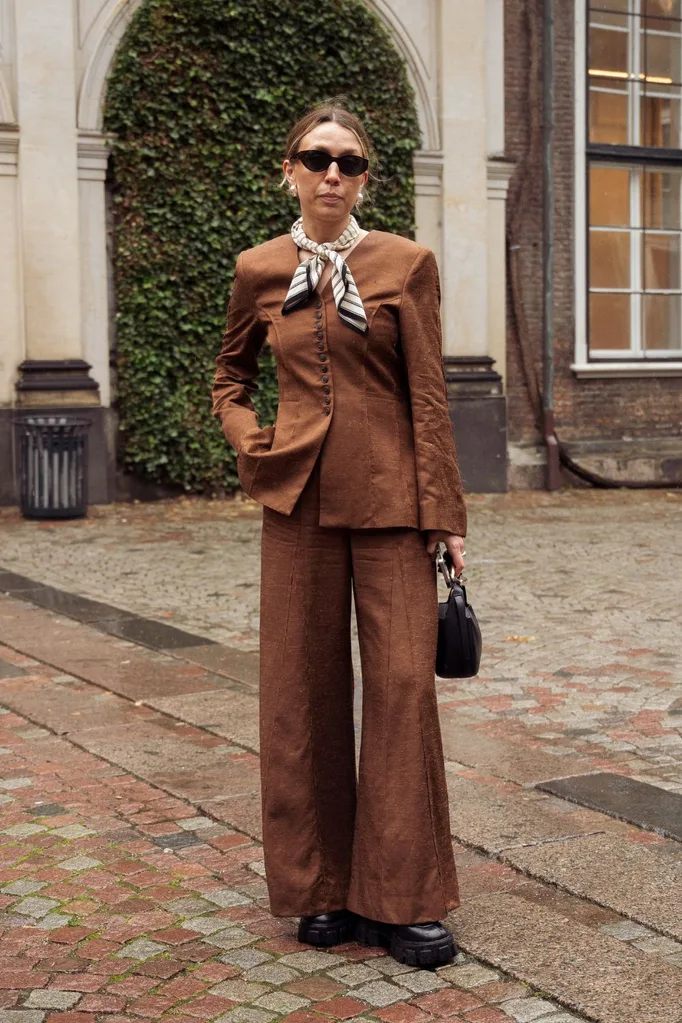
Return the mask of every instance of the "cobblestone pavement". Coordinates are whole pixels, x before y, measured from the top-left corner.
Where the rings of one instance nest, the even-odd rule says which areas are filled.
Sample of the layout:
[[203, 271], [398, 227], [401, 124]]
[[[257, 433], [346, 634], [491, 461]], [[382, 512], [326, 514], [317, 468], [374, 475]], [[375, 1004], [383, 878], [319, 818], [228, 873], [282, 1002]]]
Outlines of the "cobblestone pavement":
[[[260, 844], [198, 812], [190, 802], [176, 798], [0, 706], [0, 1023], [129, 1023], [142, 1019], [189, 1023], [218, 1020], [222, 1023], [263, 1023], [282, 1018], [298, 1023], [361, 1019], [399, 1023], [429, 1023], [445, 1017], [453, 1023], [566, 1023], [583, 1019], [472, 957], [461, 953], [453, 965], [429, 972], [401, 966], [383, 952], [349, 944], [324, 953], [296, 942], [293, 921], [273, 919], [268, 912]], [[59, 688], [59, 674], [32, 659], [0, 647], [3, 662], [27, 673], [22, 680], [42, 679]], [[466, 850], [460, 850], [463, 887], [475, 889], [481, 866]], [[630, 942], [651, 932], [631, 926], [621, 939]]]
[[[469, 595], [482, 623], [485, 648], [481, 672], [477, 680], [439, 683], [440, 700], [466, 720], [484, 725], [495, 735], [523, 736], [554, 755], [587, 754], [618, 764], [618, 769], [676, 791], [682, 791], [682, 500], [680, 492], [638, 492], [566, 490], [555, 494], [521, 493], [469, 497], [471, 529], [467, 539]], [[257, 650], [260, 543], [260, 507], [247, 499], [218, 502], [184, 499], [175, 502], [97, 507], [86, 520], [67, 523], [27, 523], [13, 510], [0, 513], [1, 566], [53, 585], [124, 608], [235, 647]]]

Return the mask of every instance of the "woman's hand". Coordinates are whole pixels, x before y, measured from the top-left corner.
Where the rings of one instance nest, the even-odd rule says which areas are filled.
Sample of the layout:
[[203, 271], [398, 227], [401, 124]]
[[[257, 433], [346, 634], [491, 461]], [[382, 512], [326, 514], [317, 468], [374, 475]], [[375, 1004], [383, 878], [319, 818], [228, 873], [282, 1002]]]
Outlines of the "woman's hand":
[[432, 558], [435, 558], [438, 542], [444, 542], [452, 560], [455, 574], [458, 578], [464, 570], [464, 538], [456, 534], [450, 534], [445, 531], [439, 530], [427, 530], [426, 550]]

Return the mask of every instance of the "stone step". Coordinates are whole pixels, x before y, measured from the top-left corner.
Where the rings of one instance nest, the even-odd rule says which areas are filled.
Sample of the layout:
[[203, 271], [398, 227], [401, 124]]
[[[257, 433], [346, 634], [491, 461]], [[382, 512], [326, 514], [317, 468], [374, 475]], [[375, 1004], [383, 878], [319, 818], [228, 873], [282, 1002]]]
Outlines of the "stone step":
[[[583, 836], [523, 848], [511, 849], [502, 854], [501, 860], [534, 877], [556, 885], [578, 896], [611, 908], [621, 914], [682, 942], [682, 850], [671, 843], [661, 842], [642, 844], [615, 833]], [[677, 950], [682, 957], [682, 943]]]
[[448, 918], [460, 947], [469, 953], [529, 984], [565, 1005], [599, 1023], [682, 1023], [682, 970], [658, 956], [648, 954], [600, 930], [564, 916], [515, 894], [499, 893], [469, 900]]
[[502, 783], [493, 778], [483, 781], [455, 774], [450, 770], [447, 775], [453, 837], [462, 843], [480, 849], [530, 876], [549, 882], [581, 898], [587, 899], [671, 937], [682, 941], [682, 848], [679, 844], [665, 841], [605, 815], [545, 795], [540, 792]]
[[[244, 832], [254, 839], [260, 839], [259, 803], [260, 795], [259, 761], [256, 755], [213, 734], [147, 706], [134, 703], [79, 679], [55, 682], [49, 677], [34, 676], [0, 679], [0, 703], [38, 724], [66, 737], [75, 744], [173, 795], [196, 804], [233, 829]], [[225, 792], [231, 792], [232, 798], [225, 800]]]
[[572, 754], [556, 756], [539, 749], [491, 736], [479, 727], [461, 725], [462, 715], [455, 709], [444, 707], [440, 712], [443, 746], [446, 759], [480, 769], [487, 769], [490, 773], [520, 784], [535, 783], [576, 774], [583, 774], [595, 769], [595, 762], [589, 758]]

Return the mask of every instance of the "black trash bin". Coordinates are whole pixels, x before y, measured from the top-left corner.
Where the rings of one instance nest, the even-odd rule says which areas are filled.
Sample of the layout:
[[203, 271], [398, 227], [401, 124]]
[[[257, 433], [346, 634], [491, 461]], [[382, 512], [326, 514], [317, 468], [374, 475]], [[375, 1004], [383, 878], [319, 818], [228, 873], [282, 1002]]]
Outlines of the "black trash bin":
[[88, 431], [92, 421], [88, 418], [64, 414], [26, 414], [15, 419], [18, 435], [20, 483], [20, 506], [22, 514], [28, 518], [75, 518], [87, 515], [87, 487]]

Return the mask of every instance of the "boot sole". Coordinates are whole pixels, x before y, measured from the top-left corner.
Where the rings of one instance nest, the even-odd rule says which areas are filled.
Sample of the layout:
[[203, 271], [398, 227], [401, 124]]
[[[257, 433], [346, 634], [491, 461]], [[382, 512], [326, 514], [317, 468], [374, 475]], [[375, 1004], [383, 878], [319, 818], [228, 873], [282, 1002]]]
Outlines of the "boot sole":
[[332, 925], [323, 926], [305, 923], [301, 921], [299, 925], [297, 938], [299, 942], [320, 947], [329, 947], [350, 942], [353, 938], [354, 925], [352, 919], [346, 919]]
[[438, 941], [411, 943], [399, 938], [395, 933], [389, 932], [369, 921], [358, 919], [355, 930], [355, 939], [358, 943], [371, 947], [384, 947], [395, 960], [403, 964], [418, 967], [432, 967], [446, 964], [455, 958], [457, 950], [452, 936]]

